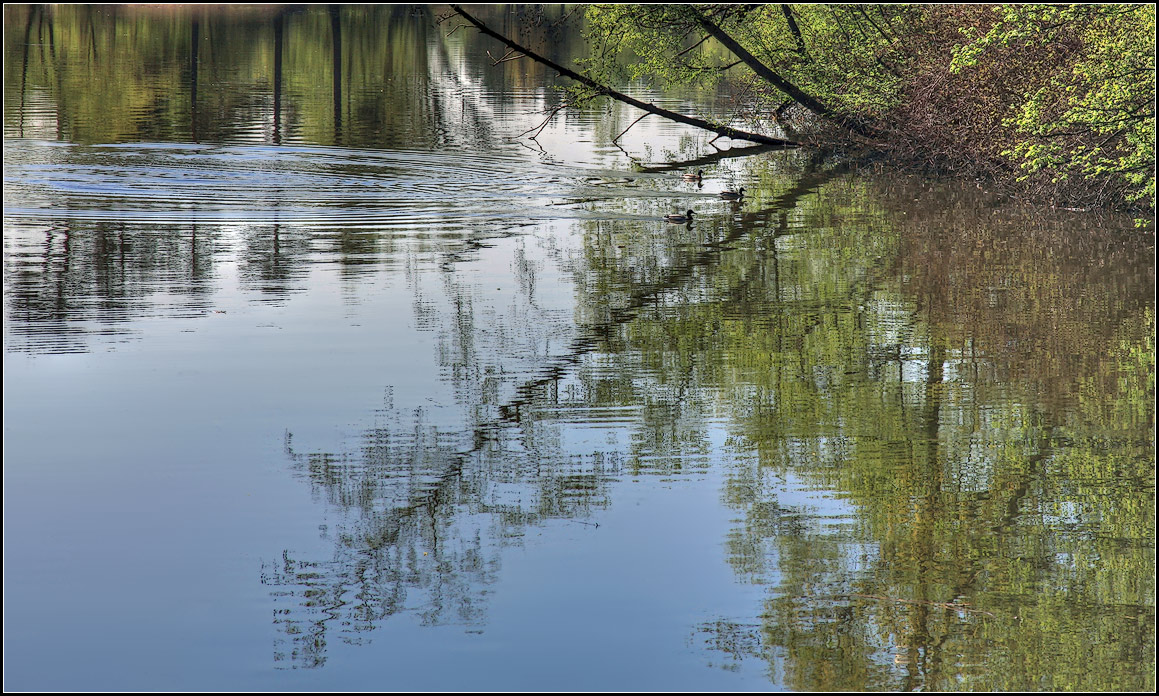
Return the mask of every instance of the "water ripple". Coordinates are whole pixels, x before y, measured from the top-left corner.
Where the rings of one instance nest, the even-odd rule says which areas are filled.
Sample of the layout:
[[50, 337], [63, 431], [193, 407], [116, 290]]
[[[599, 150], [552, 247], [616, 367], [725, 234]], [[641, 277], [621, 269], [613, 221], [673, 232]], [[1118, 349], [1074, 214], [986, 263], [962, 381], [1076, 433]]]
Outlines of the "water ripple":
[[609, 199], [640, 194], [636, 187], [639, 177], [497, 155], [440, 151], [385, 151], [319, 147], [153, 145], [65, 146], [25, 140], [5, 143], [5, 217], [30, 221], [116, 221], [129, 224], [265, 224], [396, 229], [405, 228], [453, 230], [478, 224], [482, 220], [525, 220], [561, 216], [557, 207], [547, 214], [544, 209], [571, 200]]

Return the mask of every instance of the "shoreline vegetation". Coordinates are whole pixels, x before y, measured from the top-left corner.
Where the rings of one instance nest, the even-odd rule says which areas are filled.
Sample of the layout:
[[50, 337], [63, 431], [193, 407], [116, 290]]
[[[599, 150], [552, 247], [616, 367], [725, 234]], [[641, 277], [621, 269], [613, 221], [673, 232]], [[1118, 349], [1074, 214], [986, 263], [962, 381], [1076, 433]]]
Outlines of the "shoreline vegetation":
[[[821, 147], [884, 162], [894, 167], [970, 179], [1007, 194], [1062, 208], [1122, 210], [1137, 215], [1137, 226], [1153, 226], [1155, 199], [1155, 6], [1134, 4], [1086, 5], [651, 5], [586, 5], [560, 11], [555, 21], [528, 12], [524, 20], [551, 35], [581, 16], [589, 51], [577, 74], [565, 68], [560, 74], [576, 80], [564, 103], [575, 107], [598, 97], [618, 98], [612, 86], [643, 78], [659, 87], [712, 86], [724, 78], [743, 86], [727, 114], [716, 114], [713, 130], [746, 128], [757, 134], [777, 127], [795, 144]], [[493, 31], [458, 5], [441, 19], [459, 18], [506, 44], [509, 52], [495, 63], [522, 57], [541, 58], [518, 38]]]

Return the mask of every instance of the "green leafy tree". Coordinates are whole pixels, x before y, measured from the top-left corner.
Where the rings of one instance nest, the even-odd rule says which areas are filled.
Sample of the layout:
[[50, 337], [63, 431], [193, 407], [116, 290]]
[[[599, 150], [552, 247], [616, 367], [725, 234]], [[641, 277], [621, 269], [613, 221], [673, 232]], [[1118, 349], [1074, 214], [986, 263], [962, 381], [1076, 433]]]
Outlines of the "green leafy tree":
[[1080, 175], [1133, 201], [1155, 202], [1155, 9], [1153, 5], [1011, 5], [995, 9], [998, 20], [986, 33], [972, 32], [973, 41], [957, 50], [953, 66], [955, 71], [975, 69], [983, 63], [1025, 53], [1050, 51], [1050, 62], [1024, 86], [1025, 91], [1008, 106], [1013, 113], [1002, 122], [1016, 131], [1017, 137], [1005, 154], [1019, 161], [1026, 177], [1042, 172], [1056, 182]]
[[763, 126], [777, 120], [795, 139], [866, 145], [901, 162], [945, 173], [989, 178], [1008, 188], [1061, 204], [1154, 208], [1155, 11], [1151, 5], [998, 6], [704, 5], [591, 5], [586, 13], [590, 57], [583, 63], [588, 77], [609, 84], [646, 80], [661, 89], [733, 82], [742, 98], [710, 117], [719, 120], [747, 119]]

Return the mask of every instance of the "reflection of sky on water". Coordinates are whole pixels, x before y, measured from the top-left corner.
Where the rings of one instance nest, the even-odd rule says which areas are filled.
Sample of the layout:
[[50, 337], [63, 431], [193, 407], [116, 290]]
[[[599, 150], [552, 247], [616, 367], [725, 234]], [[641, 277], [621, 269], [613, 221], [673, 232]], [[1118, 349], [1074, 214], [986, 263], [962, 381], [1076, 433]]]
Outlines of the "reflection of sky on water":
[[[473, 329], [474, 349], [501, 377], [499, 400], [510, 398], [509, 386], [533, 376], [553, 352], [565, 350], [572, 299], [570, 260], [583, 236], [545, 227], [518, 238], [499, 239], [454, 266], [454, 277], [443, 275], [441, 246], [408, 252], [405, 264], [383, 264], [352, 279], [320, 249], [295, 284], [302, 289], [269, 304], [243, 274], [246, 228], [221, 227], [215, 240], [213, 283], [197, 316], [135, 317], [133, 342], [120, 343], [89, 335], [87, 352], [69, 356], [5, 352], [6, 400], [21, 407], [7, 412], [7, 457], [41, 466], [8, 470], [8, 483], [23, 494], [8, 502], [9, 514], [46, 535], [63, 558], [42, 568], [64, 570], [79, 561], [104, 568], [137, 568], [142, 553], [154, 556], [148, 570], [120, 580], [135, 596], [129, 612], [163, 612], [172, 626], [196, 637], [214, 589], [224, 595], [211, 610], [244, 617], [266, 603], [249, 593], [231, 594], [229, 578], [275, 562], [280, 548], [297, 558], [326, 560], [349, 512], [330, 506], [284, 470], [280, 439], [288, 432], [296, 449], [358, 456], [362, 432], [377, 427], [395, 428], [420, 411], [423, 423], [451, 431], [462, 428], [466, 417], [456, 381], [439, 359], [455, 349], [453, 302], [468, 299], [476, 315], [496, 322]], [[390, 639], [406, 613], [384, 622], [359, 645], [332, 639], [327, 662], [355, 674], [381, 657], [374, 645], [388, 646], [401, 683], [416, 688], [551, 687], [576, 662], [599, 661], [601, 670], [576, 675], [575, 688], [629, 688], [645, 645], [647, 655], [688, 654], [666, 681], [651, 677], [636, 687], [678, 688], [758, 679], [757, 665], [704, 672], [705, 657], [689, 646], [694, 625], [743, 616], [764, 589], [739, 592], [721, 545], [734, 521], [719, 502], [727, 433], [722, 423], [701, 433], [706, 446], [682, 459], [655, 452], [636, 462], [643, 477], [627, 472], [638, 406], [596, 413], [562, 404], [557, 417], [546, 412], [536, 432], [556, 431], [551, 451], [570, 458], [568, 472], [588, 476], [598, 465], [609, 487], [597, 517], [544, 520], [514, 538], [492, 539], [496, 573], [480, 599], [479, 622], [457, 628], [430, 628], [398, 644]], [[157, 653], [164, 644], [133, 628], [124, 633], [101, 631], [170, 680], [184, 669], [181, 657]], [[270, 636], [233, 630], [232, 639], [210, 649], [187, 644], [181, 649], [228, 666]], [[520, 481], [489, 483], [489, 504], [534, 508], [536, 490]], [[52, 641], [71, 654], [92, 636], [84, 629], [61, 633], [46, 625], [13, 653]], [[431, 640], [440, 641], [439, 665], [449, 651], [465, 665], [486, 655], [486, 674], [448, 673], [431, 661]], [[73, 666], [96, 684], [147, 685], [154, 681], [103, 675], [100, 663], [79, 659]], [[46, 577], [34, 572], [11, 580], [9, 591], [31, 593]], [[90, 588], [118, 595], [116, 575], [101, 571], [90, 577]], [[493, 524], [477, 514], [458, 519], [465, 539]], [[801, 502], [824, 518], [833, 502], [801, 491]], [[16, 537], [7, 547], [11, 557], [29, 559], [42, 554]], [[416, 298], [441, 320], [427, 327], [414, 314]], [[511, 640], [521, 646], [508, 665], [493, 651]], [[216, 677], [188, 676], [182, 684], [213, 689]], [[522, 285], [512, 277], [516, 268], [534, 269], [534, 285]], [[146, 294], [148, 304], [170, 305], [169, 295], [162, 291]], [[171, 589], [185, 593], [190, 603], [172, 607]], [[227, 667], [218, 675], [227, 683], [246, 683]], [[567, 373], [558, 390], [565, 395], [577, 373]], [[599, 369], [595, 354], [576, 370]], [[64, 608], [81, 616], [85, 601]]]

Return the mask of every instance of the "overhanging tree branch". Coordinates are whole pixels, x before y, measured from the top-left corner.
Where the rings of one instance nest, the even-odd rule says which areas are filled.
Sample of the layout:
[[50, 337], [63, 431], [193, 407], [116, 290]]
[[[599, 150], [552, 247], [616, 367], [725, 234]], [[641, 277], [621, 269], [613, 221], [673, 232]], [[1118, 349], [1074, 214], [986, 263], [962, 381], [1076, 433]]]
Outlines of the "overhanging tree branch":
[[688, 6], [688, 12], [707, 32], [733, 53], [758, 75], [779, 89], [799, 104], [818, 116], [837, 123], [862, 136], [871, 137], [872, 133], [866, 126], [857, 120], [845, 117], [835, 112], [817, 99], [804, 92], [766, 66], [717, 25], [692, 6]]
[[564, 67], [520, 45], [491, 29], [457, 5], [451, 3], [450, 8], [482, 32], [530, 58], [555, 70], [561, 75], [578, 82], [602, 95], [608, 96], [635, 107], [677, 122], [707, 130], [732, 138], [770, 145], [789, 146], [796, 146], [801, 144], [796, 142], [743, 131], [728, 127], [716, 125], [701, 119], [674, 112], [640, 101]]

